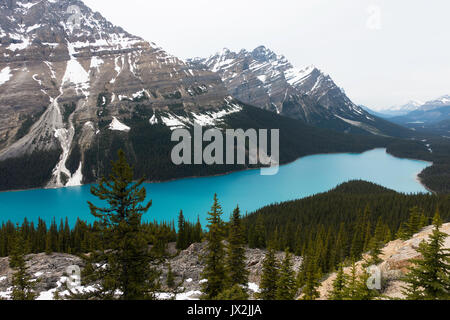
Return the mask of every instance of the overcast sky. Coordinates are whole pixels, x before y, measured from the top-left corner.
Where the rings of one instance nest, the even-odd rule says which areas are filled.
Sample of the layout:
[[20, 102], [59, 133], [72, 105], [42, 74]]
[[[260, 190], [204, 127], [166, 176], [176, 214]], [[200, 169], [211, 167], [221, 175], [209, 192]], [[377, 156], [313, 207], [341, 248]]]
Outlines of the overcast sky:
[[313, 64], [330, 75], [355, 103], [378, 109], [405, 103], [412, 99], [425, 101], [450, 93], [450, 1], [446, 0], [337, 0], [191, 0], [83, 0], [94, 10], [100, 12], [113, 23], [122, 27], [129, 32], [156, 43], [170, 53], [182, 58], [201, 56], [206, 57], [225, 47], [233, 50], [252, 49], [260, 45], [265, 45], [277, 53], [284, 55], [297, 67]]

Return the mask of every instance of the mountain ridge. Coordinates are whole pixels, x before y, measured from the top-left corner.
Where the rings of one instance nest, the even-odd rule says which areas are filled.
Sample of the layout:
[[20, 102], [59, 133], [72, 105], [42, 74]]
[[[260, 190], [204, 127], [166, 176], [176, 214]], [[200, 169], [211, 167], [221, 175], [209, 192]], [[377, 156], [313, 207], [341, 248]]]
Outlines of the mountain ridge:
[[408, 130], [374, 116], [355, 104], [348, 98], [343, 89], [337, 86], [329, 75], [312, 65], [301, 68], [294, 67], [285, 56], [277, 54], [264, 46], [259, 46], [252, 51], [242, 50], [235, 52], [225, 48], [207, 58], [191, 58], [187, 62], [194, 66], [206, 67], [213, 72], [218, 72], [231, 95], [246, 103], [321, 127], [333, 129], [337, 131], [390, 136], [409, 136]]

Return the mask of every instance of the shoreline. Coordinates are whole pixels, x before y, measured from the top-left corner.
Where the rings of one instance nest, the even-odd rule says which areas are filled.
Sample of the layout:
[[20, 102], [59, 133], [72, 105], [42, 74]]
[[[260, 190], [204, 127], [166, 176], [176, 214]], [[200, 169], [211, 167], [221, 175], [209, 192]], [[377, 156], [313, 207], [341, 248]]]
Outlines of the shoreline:
[[[395, 158], [400, 159], [408, 160], [419, 161], [427, 163], [431, 166], [435, 163], [428, 161], [419, 159], [409, 158], [404, 158], [398, 157], [388, 152], [386, 147], [380, 147], [378, 148], [368, 149], [361, 152], [337, 152], [321, 153], [305, 155], [299, 157], [291, 161], [286, 162], [279, 165], [281, 167], [289, 165], [301, 159], [309, 157], [325, 155], [348, 154], [362, 155], [364, 153], [376, 150], [383, 150], [389, 155]], [[153, 181], [149, 180], [145, 180], [144, 183], [157, 184], [173, 182], [191, 179], [206, 178], [211, 178], [225, 176], [230, 175], [236, 173], [249, 171], [256, 170], [260, 170], [269, 167], [260, 167], [256, 168], [244, 168], [246, 169], [228, 171], [223, 173], [219, 173], [211, 175], [201, 175], [184, 177], [167, 179], [168, 180], [157, 180]], [[37, 187], [25, 189], [17, 189], [0, 191], [0, 194], [4, 193], [15, 192], [21, 192], [39, 190], [63, 190], [73, 188], [77, 188], [92, 185], [97, 183], [92, 181], [91, 183], [87, 183], [76, 186], [48, 187]], [[415, 180], [429, 192], [436, 194], [436, 192], [430, 189], [425, 185], [420, 177], [420, 175], [426, 168], [420, 172], [416, 175]]]

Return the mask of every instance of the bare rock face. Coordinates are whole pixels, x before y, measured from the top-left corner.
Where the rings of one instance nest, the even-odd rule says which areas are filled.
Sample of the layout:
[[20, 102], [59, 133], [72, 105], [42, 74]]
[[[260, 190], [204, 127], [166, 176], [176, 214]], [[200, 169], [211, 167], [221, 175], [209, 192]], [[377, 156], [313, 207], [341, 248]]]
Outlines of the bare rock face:
[[[176, 256], [168, 261], [171, 265], [173, 271], [176, 277], [176, 283], [184, 280], [182, 286], [188, 291], [200, 291], [203, 278], [201, 276], [203, 269], [201, 261], [206, 252], [206, 243], [197, 243], [191, 245], [187, 250], [182, 251]], [[254, 249], [246, 248], [246, 254], [247, 269], [249, 272], [249, 283], [259, 285], [261, 277], [264, 258], [267, 251], [259, 249]], [[297, 256], [292, 256], [293, 269], [297, 272], [302, 264], [302, 258]], [[279, 251], [276, 255], [280, 262], [281, 262], [284, 257], [284, 253]], [[164, 268], [163, 272], [162, 279], [166, 279], [167, 268]]]
[[[154, 266], [161, 271], [161, 276], [160, 281], [162, 286], [161, 290], [160, 299], [168, 299], [171, 295], [163, 293], [171, 291], [166, 287], [168, 265], [171, 265], [175, 278], [175, 283], [180, 284], [183, 292], [178, 297], [178, 299], [197, 299], [200, 297], [202, 284], [205, 280], [201, 276], [203, 270], [202, 259], [206, 252], [206, 243], [199, 243], [193, 244], [186, 250], [179, 252], [175, 249], [175, 243], [170, 243], [167, 251], [172, 257], [161, 263]], [[38, 280], [36, 287], [39, 298], [44, 300], [52, 299], [54, 290], [61, 286], [62, 279], [67, 276], [66, 271], [68, 267], [76, 265], [82, 269], [85, 266], [83, 260], [78, 257], [72, 255], [55, 253], [50, 255], [43, 254], [34, 254], [27, 256], [27, 264], [29, 273], [32, 278]], [[249, 270], [249, 285], [250, 293], [255, 293], [258, 289], [262, 271], [262, 266], [266, 251], [258, 249], [252, 249], [246, 248], [247, 270]], [[9, 266], [9, 259], [7, 258], [0, 258], [0, 298], [9, 298], [11, 291], [13, 273]], [[298, 271], [302, 262], [302, 258], [294, 255], [292, 259], [294, 271]], [[281, 262], [284, 257], [284, 252], [278, 252], [276, 255]]]
[[216, 119], [213, 115], [221, 110], [222, 117], [231, 107], [235, 112], [238, 104], [230, 98], [219, 76], [206, 69], [192, 68], [183, 61], [167, 53], [155, 44], [132, 35], [111, 23], [78, 0], [13, 0], [0, 2], [0, 161], [32, 155], [37, 152], [57, 152], [60, 158], [55, 165], [48, 186], [55, 187], [80, 184], [85, 174], [96, 175], [85, 163], [85, 152], [94, 147], [96, 135], [105, 131], [126, 131], [127, 125], [111, 126], [113, 120], [120, 124], [139, 119], [150, 126], [163, 125], [173, 128], [183, 126], [197, 115], [205, 112], [213, 124]]
[[[433, 230], [433, 226], [428, 226], [408, 240], [407, 241], [399, 240], [392, 241], [385, 246], [380, 257], [383, 261], [378, 267], [380, 268], [385, 285], [382, 292], [386, 297], [395, 298], [404, 298], [402, 292], [404, 289], [405, 283], [401, 281], [402, 277], [407, 274], [409, 268], [412, 264], [410, 259], [420, 259], [421, 255], [417, 251], [419, 244], [423, 241], [427, 241]], [[319, 290], [321, 294], [321, 299], [327, 299], [329, 293], [332, 289], [332, 284], [336, 277], [336, 273], [330, 275], [327, 279], [323, 281]], [[450, 222], [442, 226], [440, 230], [449, 235], [446, 240], [444, 245], [448, 250], [450, 247]], [[359, 273], [363, 272], [362, 266], [363, 262], [361, 261], [357, 263]], [[348, 274], [350, 274], [350, 268], [345, 268], [344, 271]]]
[[[41, 254], [34, 254], [26, 256], [29, 274], [32, 279], [38, 280], [36, 284], [36, 291], [39, 293], [53, 289], [57, 287], [60, 280], [66, 273], [66, 269], [70, 266], [76, 265], [83, 268], [83, 263], [81, 259], [75, 256], [57, 253], [49, 255], [43, 253]], [[2, 297], [6, 298], [11, 289], [13, 272], [9, 267], [9, 258], [0, 258], [0, 298]]]
[[349, 132], [368, 133], [379, 135], [390, 135], [394, 133], [392, 126], [387, 126], [385, 122], [371, 115], [351, 101], [342, 89], [335, 84], [331, 77], [312, 65], [302, 68], [296, 68], [283, 55], [279, 55], [264, 46], [260, 46], [252, 51], [243, 50], [236, 52], [225, 49], [207, 58], [197, 58], [190, 60], [191, 64], [200, 68], [205, 65], [212, 71], [219, 73], [227, 88], [232, 95], [243, 102], [293, 118], [302, 120], [312, 125], [335, 129], [339, 131]]

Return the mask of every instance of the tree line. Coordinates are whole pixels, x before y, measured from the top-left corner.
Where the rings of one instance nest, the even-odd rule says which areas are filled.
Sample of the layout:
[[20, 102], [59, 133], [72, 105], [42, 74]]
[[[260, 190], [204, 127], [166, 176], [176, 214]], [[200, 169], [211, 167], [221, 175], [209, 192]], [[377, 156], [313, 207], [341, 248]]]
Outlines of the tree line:
[[[0, 251], [10, 257], [10, 264], [15, 271], [13, 285], [16, 299], [35, 298], [26, 267], [26, 252], [65, 252], [79, 255], [84, 259], [83, 285], [95, 288], [86, 292], [73, 292], [64, 298], [85, 299], [156, 299], [161, 286], [160, 273], [154, 266], [163, 259], [168, 242], [176, 242], [178, 249], [183, 250], [192, 243], [206, 241], [206, 253], [202, 258], [203, 270], [202, 299], [243, 300], [248, 299], [248, 271], [246, 267], [245, 246], [268, 248], [263, 267], [258, 298], [268, 300], [314, 299], [318, 298], [318, 288], [324, 275], [337, 270], [339, 280], [335, 284], [335, 297], [364, 299], [375, 298], [376, 294], [362, 285], [368, 274], [357, 276], [355, 270], [349, 277], [343, 274], [343, 267], [361, 259], [363, 253], [369, 252], [368, 264], [378, 264], [381, 247], [394, 238], [408, 238], [433, 220], [436, 226], [435, 239], [421, 247], [426, 263], [417, 263], [420, 268], [427, 268], [428, 279], [421, 278], [424, 270], [412, 271], [408, 280], [415, 292], [407, 295], [411, 298], [427, 298], [438, 282], [440, 287], [434, 298], [441, 298], [448, 293], [449, 255], [442, 249], [443, 235], [438, 235], [440, 225], [449, 219], [449, 197], [432, 195], [403, 195], [372, 184], [359, 181], [344, 184], [329, 192], [305, 199], [270, 206], [241, 218], [240, 207], [235, 209], [228, 224], [222, 218], [223, 212], [216, 194], [208, 217], [207, 231], [203, 231], [200, 221], [188, 223], [180, 211], [177, 231], [174, 223], [143, 223], [142, 218], [153, 203], [145, 202], [146, 194], [142, 179], [135, 182], [132, 167], [128, 164], [124, 152], [119, 151], [119, 159], [112, 164], [111, 174], [90, 189], [92, 194], [107, 203], [103, 208], [89, 203], [90, 210], [96, 221], [91, 225], [79, 220], [72, 230], [66, 221], [57, 225], [54, 219], [49, 228], [40, 219], [36, 227], [26, 221], [21, 226], [5, 223], [0, 230]], [[292, 270], [292, 252], [302, 256], [303, 262], [300, 270]], [[281, 262], [274, 256], [277, 250], [286, 250]], [[427, 281], [435, 281], [430, 286]], [[432, 220], [432, 212], [436, 213]]]

